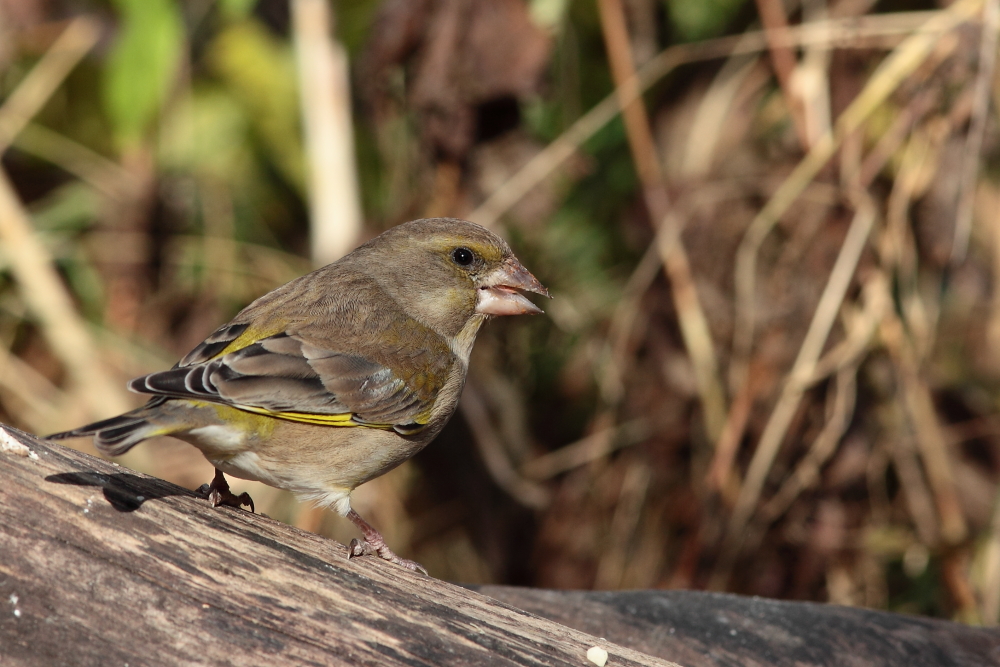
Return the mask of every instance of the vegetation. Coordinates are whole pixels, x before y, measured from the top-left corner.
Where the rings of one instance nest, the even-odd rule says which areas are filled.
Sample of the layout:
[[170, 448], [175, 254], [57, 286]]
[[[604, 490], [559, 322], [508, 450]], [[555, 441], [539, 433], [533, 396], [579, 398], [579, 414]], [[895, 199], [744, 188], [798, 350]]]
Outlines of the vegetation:
[[[331, 4], [309, 0], [0, 0], [0, 420], [43, 434], [139, 405], [120, 388], [131, 377], [168, 366], [250, 300], [392, 224], [427, 215], [462, 216], [501, 231], [554, 296], [544, 317], [491, 323], [480, 337], [460, 417], [414, 461], [359, 489], [356, 502], [394, 547], [446, 580], [573, 588], [702, 588], [852, 604], [995, 624], [1000, 620], [1000, 245], [996, 62], [1000, 1], [958, 0], [943, 7], [914, 1], [644, 0], [355, 1]], [[210, 479], [211, 467], [188, 445], [167, 439], [140, 447], [123, 463], [192, 488]], [[348, 523], [261, 485], [246, 483], [261, 512], [346, 542], [352, 535]], [[342, 52], [348, 55], [351, 95], [316, 93], [335, 77]], [[323, 123], [350, 110], [353, 126]]]

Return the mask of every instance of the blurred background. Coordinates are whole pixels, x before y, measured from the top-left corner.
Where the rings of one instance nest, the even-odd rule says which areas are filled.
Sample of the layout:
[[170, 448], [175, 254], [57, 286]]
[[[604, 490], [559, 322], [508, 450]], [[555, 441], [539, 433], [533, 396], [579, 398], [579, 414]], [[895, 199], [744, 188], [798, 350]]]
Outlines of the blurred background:
[[[409, 463], [357, 490], [354, 503], [398, 551], [448, 581], [581, 589], [692, 588], [857, 605], [996, 625], [1000, 611], [1000, 145], [996, 67], [1000, 0], [363, 0], [0, 0], [0, 421], [46, 434], [141, 405], [123, 387], [128, 378], [167, 367], [255, 297], [340, 255], [387, 227], [422, 216], [465, 217], [499, 231], [553, 294], [544, 316], [493, 321], [481, 332], [460, 412], [439, 439]], [[211, 467], [190, 445], [164, 438], [135, 448], [122, 463], [191, 488], [211, 480]], [[262, 513], [345, 542], [355, 535], [349, 523], [267, 487], [236, 481], [235, 491], [249, 490]]]

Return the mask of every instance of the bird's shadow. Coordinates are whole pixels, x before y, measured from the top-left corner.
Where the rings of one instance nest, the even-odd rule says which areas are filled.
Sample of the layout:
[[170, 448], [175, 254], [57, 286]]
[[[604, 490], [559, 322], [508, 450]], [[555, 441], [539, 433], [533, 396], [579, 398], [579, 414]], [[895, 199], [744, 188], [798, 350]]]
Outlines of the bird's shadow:
[[171, 496], [186, 496], [197, 497], [196, 493], [164, 481], [128, 473], [117, 473], [107, 474], [94, 471], [55, 474], [45, 477], [45, 481], [60, 484], [98, 487], [102, 488], [103, 494], [114, 509], [121, 512], [132, 512], [140, 508], [145, 501], [159, 499]]

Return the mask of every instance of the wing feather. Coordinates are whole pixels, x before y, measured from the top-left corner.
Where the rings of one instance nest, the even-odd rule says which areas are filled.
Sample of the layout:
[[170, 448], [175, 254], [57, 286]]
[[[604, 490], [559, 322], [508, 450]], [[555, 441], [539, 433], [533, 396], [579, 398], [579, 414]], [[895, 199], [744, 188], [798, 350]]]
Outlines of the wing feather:
[[[223, 403], [251, 411], [302, 422], [335, 425], [362, 425], [383, 428], [397, 426], [410, 434], [426, 422], [438, 391], [454, 358], [447, 358], [444, 364], [427, 365], [436, 356], [423, 349], [412, 353], [396, 350], [399, 367], [394, 370], [386, 360], [331, 349], [329, 338], [309, 340], [308, 332], [274, 334], [213, 358], [213, 354], [226, 349], [248, 329], [230, 324], [217, 331], [172, 369], [137, 378], [128, 385], [137, 392]], [[449, 348], [441, 340], [437, 346], [439, 354], [443, 346], [447, 357], [452, 356]], [[440, 378], [439, 382], [427, 382], [428, 377]]]

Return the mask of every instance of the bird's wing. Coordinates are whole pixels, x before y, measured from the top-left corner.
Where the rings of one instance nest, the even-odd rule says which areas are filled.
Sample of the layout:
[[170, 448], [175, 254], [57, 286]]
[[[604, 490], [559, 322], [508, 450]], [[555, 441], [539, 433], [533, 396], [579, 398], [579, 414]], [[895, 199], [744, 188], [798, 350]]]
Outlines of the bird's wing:
[[329, 425], [393, 428], [400, 432], [414, 432], [427, 423], [435, 398], [447, 379], [455, 357], [443, 339], [413, 320], [407, 321], [405, 335], [399, 336], [398, 326], [373, 334], [371, 330], [338, 331], [327, 322], [259, 336], [246, 324], [232, 324], [221, 327], [172, 369], [134, 379], [129, 386], [133, 391], [228, 404], [249, 411], [301, 422]]

